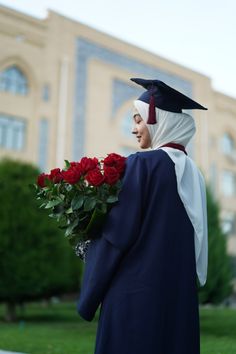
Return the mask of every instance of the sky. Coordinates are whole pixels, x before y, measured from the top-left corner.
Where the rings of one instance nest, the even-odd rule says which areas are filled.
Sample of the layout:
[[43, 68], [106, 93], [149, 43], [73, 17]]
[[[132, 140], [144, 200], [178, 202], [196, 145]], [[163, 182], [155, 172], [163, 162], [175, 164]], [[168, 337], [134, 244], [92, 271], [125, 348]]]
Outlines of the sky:
[[230, 0], [123, 0], [29, 0], [0, 0], [0, 4], [17, 10], [38, 18], [45, 18], [49, 9], [53, 10], [74, 20], [78, 21], [165, 58], [205, 75], [211, 79], [213, 89], [236, 98], [236, 19], [236, 0]]

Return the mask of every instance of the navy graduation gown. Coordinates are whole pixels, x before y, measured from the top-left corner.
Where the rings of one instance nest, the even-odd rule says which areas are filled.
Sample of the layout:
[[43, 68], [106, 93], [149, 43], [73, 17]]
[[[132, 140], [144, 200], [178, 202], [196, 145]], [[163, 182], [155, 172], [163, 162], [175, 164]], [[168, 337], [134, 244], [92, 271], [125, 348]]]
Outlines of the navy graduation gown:
[[115, 204], [109, 213], [100, 238], [92, 241], [88, 249], [80, 294], [77, 308], [80, 315], [87, 321], [92, 320], [99, 305], [101, 304], [97, 330], [95, 354], [200, 354], [199, 316], [194, 243], [194, 230], [178, 194], [174, 164], [166, 152], [160, 149], [146, 152], [138, 152], [129, 156], [126, 161], [126, 168], [123, 180], [123, 187], [119, 195], [119, 202]]

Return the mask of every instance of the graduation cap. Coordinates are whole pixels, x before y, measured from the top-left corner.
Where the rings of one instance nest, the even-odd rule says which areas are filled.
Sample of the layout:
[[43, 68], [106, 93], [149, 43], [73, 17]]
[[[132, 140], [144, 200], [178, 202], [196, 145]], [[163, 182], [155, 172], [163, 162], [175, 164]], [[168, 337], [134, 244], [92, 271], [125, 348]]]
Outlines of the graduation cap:
[[156, 124], [156, 117], [155, 106], [163, 110], [176, 113], [181, 113], [183, 109], [197, 109], [208, 110], [204, 107], [198, 103], [161, 81], [157, 80], [144, 79], [140, 78], [131, 78], [130, 80], [145, 88], [147, 90], [137, 99], [149, 104], [149, 115], [148, 119], [147, 124]]

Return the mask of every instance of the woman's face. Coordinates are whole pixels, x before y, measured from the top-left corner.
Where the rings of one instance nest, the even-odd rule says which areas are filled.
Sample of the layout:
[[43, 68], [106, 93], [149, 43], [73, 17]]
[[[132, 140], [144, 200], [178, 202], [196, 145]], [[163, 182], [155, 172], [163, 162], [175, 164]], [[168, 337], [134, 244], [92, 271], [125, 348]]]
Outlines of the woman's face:
[[140, 148], [145, 149], [150, 147], [151, 145], [151, 140], [149, 132], [147, 126], [145, 122], [142, 118], [138, 112], [134, 111], [133, 119], [134, 121], [134, 126], [132, 130], [132, 134], [136, 134]]

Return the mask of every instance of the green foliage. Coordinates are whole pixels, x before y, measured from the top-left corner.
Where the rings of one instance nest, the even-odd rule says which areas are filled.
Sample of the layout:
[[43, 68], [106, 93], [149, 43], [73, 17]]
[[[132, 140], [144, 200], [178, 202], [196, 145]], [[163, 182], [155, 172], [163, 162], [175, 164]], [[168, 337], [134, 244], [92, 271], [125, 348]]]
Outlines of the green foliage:
[[34, 183], [39, 173], [38, 169], [32, 165], [25, 163], [7, 159], [0, 161], [0, 216], [1, 220], [0, 227], [0, 301], [5, 302], [17, 303], [26, 301], [30, 299], [35, 299], [62, 293], [69, 291], [78, 290], [79, 280], [79, 275], [82, 270], [82, 265], [67, 243], [61, 230], [57, 227], [56, 222], [48, 217], [46, 210], [40, 209], [33, 190], [28, 185]]
[[[57, 220], [61, 229], [65, 230], [65, 235], [72, 246], [76, 245], [78, 242], [94, 238], [105, 219], [108, 212], [111, 208], [113, 204], [117, 202], [122, 183], [120, 179], [123, 171], [125, 158], [119, 155], [111, 154], [107, 161], [109, 165], [106, 166], [105, 160], [101, 160], [84, 157], [77, 163], [65, 160], [65, 167], [62, 171], [58, 168], [51, 170], [50, 174], [43, 173], [38, 176], [37, 183], [32, 184], [36, 191], [37, 200], [41, 200], [40, 208], [51, 209], [49, 216]], [[117, 166], [118, 170], [114, 167], [109, 167], [113, 165], [116, 166], [116, 161], [120, 161]]]
[[214, 199], [211, 193], [209, 188], [207, 188], [207, 202], [208, 224], [208, 272], [207, 281], [204, 287], [199, 288], [199, 301], [202, 303], [212, 303], [216, 304], [222, 302], [226, 298], [232, 293], [232, 283], [231, 283], [233, 275], [232, 272], [232, 268], [229, 255], [227, 253], [226, 235], [223, 232], [220, 225], [219, 210], [219, 205]]

